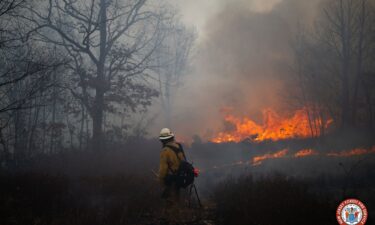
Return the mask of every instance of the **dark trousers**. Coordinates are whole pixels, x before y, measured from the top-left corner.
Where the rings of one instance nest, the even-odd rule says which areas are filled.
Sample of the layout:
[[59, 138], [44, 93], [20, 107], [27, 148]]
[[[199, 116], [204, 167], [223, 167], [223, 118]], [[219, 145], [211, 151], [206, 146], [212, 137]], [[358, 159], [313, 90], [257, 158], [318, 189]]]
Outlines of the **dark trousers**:
[[172, 183], [165, 184], [162, 192], [162, 196], [161, 197], [166, 200], [173, 203], [178, 203], [180, 198], [180, 188], [178, 188], [175, 182], [170, 182]]
[[163, 205], [164, 203], [162, 216], [163, 217], [173, 224], [178, 222], [180, 218], [180, 188], [178, 188], [174, 182], [171, 183], [167, 185], [164, 185], [161, 197], [164, 200]]

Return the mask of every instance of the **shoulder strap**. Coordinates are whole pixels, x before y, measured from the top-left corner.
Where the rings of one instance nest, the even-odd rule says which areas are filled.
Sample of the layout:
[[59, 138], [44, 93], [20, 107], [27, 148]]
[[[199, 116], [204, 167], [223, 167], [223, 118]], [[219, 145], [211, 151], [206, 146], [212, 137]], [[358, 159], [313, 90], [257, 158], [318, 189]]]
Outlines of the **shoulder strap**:
[[177, 158], [179, 158], [178, 155], [179, 152], [182, 152], [184, 159], [186, 162], [186, 157], [181, 144], [180, 143], [176, 143], [180, 146], [178, 147], [172, 145], [168, 145], [167, 143], [166, 147], [168, 147], [172, 149], [175, 154], [176, 154]]

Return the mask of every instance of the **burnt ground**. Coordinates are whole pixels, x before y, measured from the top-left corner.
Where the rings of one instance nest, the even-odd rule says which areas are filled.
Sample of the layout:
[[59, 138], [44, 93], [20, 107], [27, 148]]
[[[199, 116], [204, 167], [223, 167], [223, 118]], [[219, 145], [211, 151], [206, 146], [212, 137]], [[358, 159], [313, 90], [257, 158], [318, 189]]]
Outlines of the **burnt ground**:
[[[230, 165], [238, 160], [248, 160], [254, 155], [279, 149], [285, 145], [291, 149], [298, 149], [307, 145], [322, 151], [333, 149], [348, 149], [354, 146], [365, 147], [374, 143], [364, 142], [352, 143], [346, 147], [342, 141], [329, 141], [325, 143], [314, 140], [294, 141], [257, 145], [250, 143], [226, 144], [196, 143], [186, 149], [187, 154], [197, 168], [204, 169], [196, 183], [204, 207], [182, 208], [177, 224], [205, 224], [226, 225], [230, 224], [265, 225], [335, 224], [335, 211], [340, 202], [347, 198], [358, 198], [366, 204], [369, 212], [368, 224], [372, 224], [375, 213], [375, 154], [345, 158], [327, 158], [316, 156], [298, 159], [286, 158], [268, 160], [255, 167], [249, 164]], [[158, 169], [159, 145], [157, 141], [139, 140], [125, 145], [112, 145], [111, 149], [99, 153], [81, 152], [72, 150], [52, 155], [36, 155], [31, 159], [9, 163], [0, 170], [0, 224], [9, 225], [39, 224], [74, 225], [132, 224], [136, 225], [169, 224], [163, 215], [163, 202], [160, 197], [161, 188], [151, 171]], [[213, 165], [227, 165], [209, 170]]]
[[[0, 177], [0, 224], [92, 224], [137, 224], [141, 225], [162, 224], [170, 224], [163, 210], [164, 204], [160, 197], [160, 190], [159, 185], [150, 179], [123, 175], [70, 178], [64, 175], [45, 175], [31, 173], [19, 174], [3, 174]], [[196, 201], [190, 201], [189, 208], [187, 202], [181, 202], [181, 211], [176, 217], [178, 224], [214, 224], [215, 208], [211, 202], [204, 199], [203, 207], [199, 207]]]
[[[203, 205], [201, 209], [194, 200], [191, 207], [182, 207], [172, 222], [163, 214], [163, 202], [160, 197], [160, 187], [150, 179], [121, 175], [72, 178], [61, 175], [57, 176], [34, 174], [7, 175], [3, 173], [1, 177], [0, 188], [0, 224], [65, 224], [69, 225], [82, 224], [92, 225], [107, 224], [162, 225], [169, 224], [192, 225], [208, 225], [247, 224], [252, 225], [267, 224], [304, 225], [315, 224], [335, 224], [335, 211], [339, 203], [346, 198], [358, 198], [365, 203], [369, 211], [368, 225], [373, 219], [375, 204], [374, 182], [369, 186], [350, 187], [344, 195], [340, 187], [329, 186], [329, 177], [312, 180], [298, 179], [279, 174], [257, 177], [250, 175], [243, 175], [236, 177], [229, 177], [211, 187], [211, 195], [203, 194], [198, 186]], [[320, 189], [313, 188], [320, 185]]]

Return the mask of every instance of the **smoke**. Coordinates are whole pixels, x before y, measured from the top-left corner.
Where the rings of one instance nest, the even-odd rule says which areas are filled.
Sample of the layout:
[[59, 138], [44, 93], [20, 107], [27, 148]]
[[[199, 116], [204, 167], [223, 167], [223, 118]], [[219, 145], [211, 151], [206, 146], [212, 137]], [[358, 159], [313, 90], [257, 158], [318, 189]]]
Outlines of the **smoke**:
[[266, 1], [237, 1], [217, 1], [216, 12], [208, 17], [204, 27], [200, 31], [200, 36], [193, 62], [193, 71], [185, 77], [183, 86], [175, 91], [172, 110], [172, 127], [180, 136], [189, 137], [196, 134], [205, 139], [210, 137], [217, 130], [224, 129], [223, 120], [223, 111], [228, 111], [239, 116], [250, 116], [261, 123], [262, 118], [261, 111], [266, 108], [271, 108], [277, 110], [282, 108], [283, 96], [286, 91], [285, 81], [291, 72], [290, 67], [292, 63], [291, 41], [295, 35], [299, 22], [311, 27], [320, 1], [280, 0]]

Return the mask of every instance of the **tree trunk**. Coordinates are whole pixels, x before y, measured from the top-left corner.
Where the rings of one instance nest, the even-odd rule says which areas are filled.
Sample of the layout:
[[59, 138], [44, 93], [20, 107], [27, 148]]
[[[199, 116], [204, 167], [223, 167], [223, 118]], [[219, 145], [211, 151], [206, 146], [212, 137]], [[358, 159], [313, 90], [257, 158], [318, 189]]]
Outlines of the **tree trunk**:
[[42, 118], [43, 116], [42, 122], [43, 120], [42, 127], [43, 132], [42, 137], [42, 144], [41, 149], [42, 147], [42, 152], [43, 154], [46, 153], [45, 150], [46, 134], [46, 122], [47, 124], [46, 115], [46, 106], [43, 106], [43, 114]]
[[25, 120], [25, 116], [23, 112], [25, 112], [22, 110], [17, 110], [14, 117], [14, 157], [16, 161], [17, 165], [19, 163], [18, 162], [23, 160], [25, 156], [26, 146], [27, 141], [26, 140], [25, 135], [26, 137]]
[[100, 52], [99, 59], [97, 65], [96, 89], [96, 93], [94, 103], [92, 116], [93, 118], [93, 151], [99, 151], [103, 149], [103, 143], [104, 141], [102, 128], [103, 126], [104, 102], [105, 84], [106, 80], [105, 79], [105, 63], [106, 57], [107, 51], [106, 53], [107, 37], [107, 29], [106, 25], [107, 17], [106, 0], [100, 0], [100, 22], [99, 26], [100, 36]]
[[167, 78], [166, 80], [165, 93], [165, 97], [166, 99], [165, 104], [165, 108], [164, 110], [165, 114], [166, 126], [169, 127], [171, 126], [171, 109], [172, 111], [171, 104], [171, 96], [170, 91], [171, 85], [169, 81], [171, 79]]
[[342, 110], [341, 124], [342, 128], [347, 128], [349, 124], [350, 115], [349, 96], [349, 84], [348, 77], [347, 66], [344, 66], [342, 78], [343, 85], [342, 89], [341, 98], [341, 112]]
[[93, 146], [92, 146], [94, 151], [99, 151], [102, 149], [103, 139], [102, 129], [103, 119], [103, 100], [104, 94], [101, 92], [98, 93], [98, 90], [95, 97], [95, 105], [93, 111], [93, 134], [92, 138]]
[[375, 131], [374, 122], [374, 111], [372, 105], [372, 98], [370, 93], [371, 87], [368, 87], [362, 79], [362, 84], [364, 91], [365, 96], [367, 105], [368, 107], [369, 120], [368, 127], [370, 130], [374, 132]]
[[[34, 135], [38, 125], [40, 111], [40, 107], [35, 107], [33, 111], [34, 111], [34, 120], [31, 125], [29, 133], [28, 148], [28, 154], [31, 154], [32, 156], [33, 151], [37, 150], [39, 149], [35, 149], [35, 140]], [[37, 104], [37, 102], [35, 99], [35, 104]]]
[[79, 141], [79, 150], [82, 151], [83, 141], [84, 126], [85, 118], [85, 109], [82, 103], [81, 104], [81, 117], [80, 126]]
[[0, 143], [3, 148], [3, 157], [4, 158], [0, 159], [0, 168], [3, 163], [6, 167], [10, 160], [10, 153], [9, 149], [7, 145], [7, 143], [4, 137], [3, 131], [5, 127], [5, 126], [0, 128]]
[[340, 0], [340, 23], [341, 29], [340, 33], [342, 45], [341, 73], [342, 88], [341, 93], [341, 124], [342, 128], [347, 128], [350, 117], [349, 94], [349, 74], [350, 52], [350, 28], [348, 22], [348, 18], [346, 18], [351, 16], [347, 14], [346, 16], [344, 3]]
[[89, 121], [89, 116], [87, 112], [85, 115], [85, 124], [86, 122], [85, 126], [86, 134], [85, 138], [86, 148], [89, 148], [90, 142], [90, 136]]
[[[50, 141], [49, 152], [51, 155], [54, 151], [55, 138], [56, 132], [55, 133], [56, 125], [56, 113], [57, 97], [56, 88], [57, 87], [53, 86], [52, 95], [53, 95], [52, 112], [52, 118], [51, 122], [52, 128], [51, 126]], [[55, 84], [56, 80], [56, 72], [54, 72], [53, 75], [53, 81]]]
[[362, 0], [361, 5], [361, 12], [359, 16], [359, 29], [358, 50], [356, 72], [357, 76], [356, 76], [354, 89], [352, 107], [351, 123], [355, 126], [356, 122], [357, 109], [357, 105], [358, 91], [362, 77], [362, 72], [363, 54], [363, 50], [364, 30], [366, 13], [365, 6], [365, 0]]

